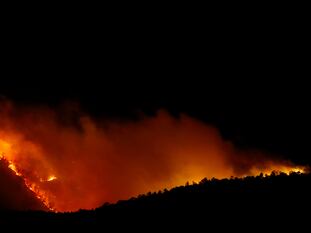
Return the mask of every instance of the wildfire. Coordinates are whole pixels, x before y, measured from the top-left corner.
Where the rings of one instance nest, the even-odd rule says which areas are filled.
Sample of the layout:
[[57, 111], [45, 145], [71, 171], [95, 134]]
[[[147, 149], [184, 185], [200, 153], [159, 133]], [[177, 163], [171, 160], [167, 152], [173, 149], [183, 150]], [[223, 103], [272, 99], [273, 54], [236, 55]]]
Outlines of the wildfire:
[[26, 186], [50, 211], [75, 211], [79, 209], [90, 209], [98, 207], [107, 201], [113, 202], [147, 192], [183, 185], [188, 181], [200, 182], [204, 177], [221, 179], [230, 177], [255, 176], [261, 173], [269, 175], [274, 171], [286, 173], [297, 172], [303, 173], [308, 172], [304, 167], [300, 167], [285, 161], [279, 160], [272, 156], [259, 152], [255, 154], [248, 151], [242, 153], [231, 144], [224, 140], [216, 129], [188, 116], [182, 116], [177, 119], [164, 112], [160, 113], [156, 116], [133, 122], [109, 122], [105, 125], [99, 127], [95, 121], [87, 117], [79, 119], [74, 125], [62, 123], [52, 117], [58, 114], [52, 111], [35, 110], [14, 114], [0, 111], [0, 160], [5, 159], [7, 165], [15, 174], [23, 179]]
[[[13, 162], [5, 159], [3, 155], [2, 157], [1, 155], [0, 160], [5, 160], [9, 163], [8, 168], [10, 168], [15, 174], [15, 175], [20, 177], [23, 178], [25, 184], [28, 189], [32, 191], [35, 195], [37, 199], [38, 199], [51, 211], [55, 211], [55, 210], [51, 205], [48, 197], [44, 191], [40, 190], [40, 189], [36, 184], [32, 182], [28, 179], [23, 176], [18, 170]], [[52, 176], [46, 181], [51, 181], [56, 179], [56, 177]]]
[[[16, 176], [22, 177], [27, 188], [33, 192], [38, 200], [39, 200], [51, 211], [58, 211], [52, 207], [48, 193], [41, 189], [40, 186], [33, 182], [24, 175], [23, 175], [16, 162], [9, 158], [14, 157], [10, 154], [11, 150], [11, 145], [7, 142], [0, 139], [0, 148], [2, 151], [0, 154], [0, 160], [4, 160], [8, 163], [8, 168], [14, 172]], [[307, 168], [303, 167], [293, 166], [288, 164], [286, 165], [271, 164], [265, 168], [253, 168], [250, 173], [242, 176], [237, 176], [240, 177], [252, 175], [255, 176], [261, 173], [267, 175], [271, 175], [272, 172], [277, 173], [281, 173], [289, 174], [293, 172], [300, 173], [305, 173]], [[188, 174], [183, 176], [176, 177], [175, 181], [171, 184], [167, 184], [168, 186], [173, 187], [177, 185], [181, 185], [185, 183], [185, 181], [189, 181], [198, 182], [204, 177], [204, 170], [196, 168], [192, 168]], [[50, 175], [45, 179], [41, 178], [39, 179], [41, 183], [54, 181], [58, 179], [55, 175]], [[225, 178], [226, 176], [223, 177], [219, 176], [216, 178]]]
[[[36, 198], [40, 200], [45, 206], [47, 208], [51, 211], [55, 211], [55, 210], [51, 205], [47, 194], [42, 190], [33, 182], [22, 174], [19, 170], [15, 164], [13, 160], [9, 159], [6, 155], [6, 153], [0, 151], [0, 161], [3, 160], [8, 164], [8, 168], [14, 172], [16, 176], [18, 176], [22, 178], [26, 187], [35, 194]], [[10, 144], [1, 140], [0, 141], [0, 149], [3, 150], [4, 148], [8, 150], [10, 148]], [[52, 175], [48, 177], [47, 181], [51, 181], [56, 179], [56, 177]]]
[[307, 167], [302, 166], [286, 165], [277, 165], [271, 164], [269, 167], [260, 169], [261, 168], [256, 168], [252, 169], [250, 174], [248, 175], [251, 175], [255, 176], [261, 173], [265, 175], [270, 175], [273, 173], [279, 174], [280, 173], [284, 173], [288, 175], [289, 175], [292, 173], [306, 173], [307, 171]]

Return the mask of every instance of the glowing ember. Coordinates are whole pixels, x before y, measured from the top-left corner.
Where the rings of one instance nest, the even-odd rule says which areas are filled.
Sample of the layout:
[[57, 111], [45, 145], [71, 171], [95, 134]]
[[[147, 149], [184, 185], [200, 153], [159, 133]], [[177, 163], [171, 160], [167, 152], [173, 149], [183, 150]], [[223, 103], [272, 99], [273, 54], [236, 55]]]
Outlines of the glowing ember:
[[8, 166], [13, 172], [14, 170], [14, 173], [18, 176], [22, 176], [22, 174], [18, 172], [18, 171], [16, 167], [10, 160], [9, 162], [9, 166]]
[[53, 175], [52, 175], [48, 177], [47, 181], [52, 181], [57, 179], [57, 177]]
[[279, 174], [280, 173], [284, 173], [288, 175], [289, 175], [294, 172], [295, 173], [304, 173], [308, 172], [306, 170], [307, 168], [302, 166], [286, 165], [277, 165], [273, 164], [266, 168], [258, 168], [252, 169], [250, 174], [248, 175], [252, 175], [255, 176], [261, 173], [265, 175], [270, 175], [273, 173]]

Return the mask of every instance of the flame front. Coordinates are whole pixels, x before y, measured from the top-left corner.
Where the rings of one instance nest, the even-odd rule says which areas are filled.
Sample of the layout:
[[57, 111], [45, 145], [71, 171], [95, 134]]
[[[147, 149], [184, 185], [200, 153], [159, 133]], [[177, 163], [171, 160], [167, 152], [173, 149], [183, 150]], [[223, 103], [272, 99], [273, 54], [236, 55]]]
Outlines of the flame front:
[[295, 172], [304, 172], [306, 168], [297, 166], [287, 161], [256, 151], [241, 151], [235, 148], [232, 143], [223, 140], [220, 134], [216, 129], [190, 117], [183, 115], [177, 120], [165, 112], [159, 112], [156, 117], [142, 119], [136, 122], [124, 122], [99, 124], [89, 117], [81, 116], [75, 126], [69, 124], [60, 123], [58, 114], [52, 110], [32, 109], [29, 111], [23, 111], [16, 114], [9, 111], [0, 112], [0, 158], [8, 161], [8, 166], [17, 176], [22, 177], [28, 189], [32, 191], [41, 202], [52, 211], [71, 211], [95, 208], [107, 201], [112, 202], [150, 191], [155, 191], [180, 185], [193, 181], [197, 182], [204, 178], [227, 178], [232, 176], [241, 177], [248, 175], [270, 174], [273, 170], [286, 173]]
[[[26, 187], [31, 191], [34, 193], [35, 197], [43, 203], [45, 207], [51, 211], [56, 211], [52, 206], [50, 201], [49, 199], [49, 195], [45, 192], [34, 182], [29, 179], [20, 172], [16, 165], [14, 161], [10, 159], [11, 155], [11, 148], [10, 144], [0, 139], [0, 161], [3, 160], [7, 162], [8, 166], [8, 168], [14, 172], [16, 176], [18, 176], [22, 178]], [[47, 181], [51, 181], [56, 179], [56, 177], [52, 175], [47, 180]]]

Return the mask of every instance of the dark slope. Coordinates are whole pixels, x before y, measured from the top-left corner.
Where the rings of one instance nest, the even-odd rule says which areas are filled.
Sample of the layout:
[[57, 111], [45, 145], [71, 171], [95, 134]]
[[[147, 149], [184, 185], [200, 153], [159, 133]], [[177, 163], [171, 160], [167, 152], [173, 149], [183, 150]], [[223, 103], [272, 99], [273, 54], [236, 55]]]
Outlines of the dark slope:
[[293, 173], [289, 176], [283, 174], [266, 177], [261, 176], [255, 177], [247, 177], [243, 179], [203, 180], [198, 184], [188, 185], [167, 190], [156, 193], [151, 193], [114, 204], [106, 204], [99, 208], [89, 211], [81, 211], [74, 213], [56, 213], [58, 214], [39, 212], [14, 212], [6, 213], [2, 219], [3, 223], [21, 222], [26, 225], [31, 224], [53, 225], [63, 224], [74, 228], [81, 225], [89, 227], [94, 226], [104, 229], [109, 228], [117, 229], [122, 228], [141, 228], [147, 231], [156, 228], [158, 229], [167, 225], [171, 227], [181, 228], [186, 227], [199, 227], [223, 229], [229, 227], [236, 229], [244, 228], [248, 229], [249, 224], [252, 228], [274, 227], [279, 230], [293, 227], [297, 230], [306, 226], [310, 215], [310, 187], [311, 175]]
[[5, 160], [0, 160], [0, 210], [14, 210], [18, 211], [27, 210], [47, 210], [45, 206], [36, 198], [34, 193], [27, 188], [22, 178], [15, 175], [13, 171], [8, 168], [8, 165]]

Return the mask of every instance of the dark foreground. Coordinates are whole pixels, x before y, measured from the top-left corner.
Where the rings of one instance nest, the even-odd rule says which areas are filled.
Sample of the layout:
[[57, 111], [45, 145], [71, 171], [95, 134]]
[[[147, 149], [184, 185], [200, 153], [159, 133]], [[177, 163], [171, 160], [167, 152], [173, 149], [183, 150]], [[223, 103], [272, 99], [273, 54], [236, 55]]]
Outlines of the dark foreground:
[[148, 232], [152, 230], [165, 231], [166, 227], [173, 229], [197, 229], [197, 228], [222, 230], [226, 229], [235, 230], [245, 230], [251, 232], [258, 231], [283, 230], [301, 230], [308, 226], [310, 221], [311, 203], [310, 187], [311, 175], [292, 173], [291, 175], [281, 174], [265, 177], [261, 176], [253, 177], [247, 177], [242, 179], [208, 180], [204, 179], [199, 183], [176, 188], [169, 191], [165, 190], [157, 193], [150, 193], [125, 201], [120, 201], [116, 204], [107, 204], [94, 210], [88, 211], [83, 210], [73, 213], [24, 212], [4, 211], [0, 212], [0, 224], [3, 229], [8, 227], [12, 229], [23, 228], [30, 226], [35, 230], [42, 230], [49, 226], [66, 226], [73, 230], [85, 227], [89, 230], [94, 228], [103, 230], [108, 229], [138, 229]]

